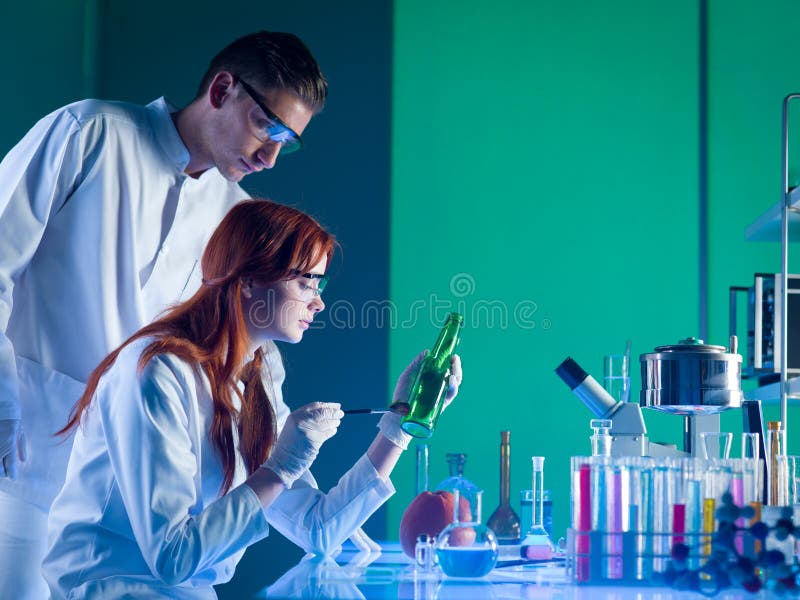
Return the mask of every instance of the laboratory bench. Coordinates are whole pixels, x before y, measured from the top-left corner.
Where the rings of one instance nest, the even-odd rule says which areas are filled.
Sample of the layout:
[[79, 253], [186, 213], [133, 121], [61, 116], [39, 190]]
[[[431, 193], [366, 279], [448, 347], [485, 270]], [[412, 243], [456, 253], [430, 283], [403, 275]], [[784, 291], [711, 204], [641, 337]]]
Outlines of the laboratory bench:
[[[415, 571], [413, 561], [404, 555], [398, 543], [381, 543], [382, 552], [373, 554], [359, 553], [351, 546], [347, 546], [335, 559], [307, 555], [272, 584], [260, 591], [256, 598], [323, 598], [357, 600], [366, 599], [429, 600], [506, 599], [633, 600], [649, 598], [668, 600], [703, 598], [700, 594], [666, 588], [644, 587], [619, 587], [572, 584], [567, 576], [563, 560], [517, 564], [511, 561], [501, 563], [485, 577], [473, 579], [447, 577], [438, 570], [431, 574], [421, 574]], [[725, 590], [713, 598], [733, 600], [767, 597], [747, 593], [742, 590]]]

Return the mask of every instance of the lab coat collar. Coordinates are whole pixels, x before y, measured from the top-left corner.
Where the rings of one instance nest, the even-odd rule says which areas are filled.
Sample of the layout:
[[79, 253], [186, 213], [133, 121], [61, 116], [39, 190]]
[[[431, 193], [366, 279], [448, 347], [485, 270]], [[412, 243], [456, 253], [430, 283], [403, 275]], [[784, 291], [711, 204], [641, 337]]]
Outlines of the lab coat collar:
[[183, 173], [189, 162], [190, 158], [189, 152], [182, 140], [172, 119], [171, 114], [179, 110], [163, 96], [147, 105], [147, 109], [149, 113], [156, 139], [168, 159], [174, 166], [178, 172]]

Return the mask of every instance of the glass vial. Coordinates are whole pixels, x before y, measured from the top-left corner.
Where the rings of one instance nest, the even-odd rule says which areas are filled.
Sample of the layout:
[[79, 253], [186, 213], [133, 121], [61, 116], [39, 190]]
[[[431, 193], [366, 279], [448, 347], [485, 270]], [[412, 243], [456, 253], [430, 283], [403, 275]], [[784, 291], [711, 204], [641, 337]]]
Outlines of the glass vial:
[[488, 527], [493, 530], [500, 544], [513, 544], [520, 541], [520, 521], [518, 516], [511, 506], [510, 501], [510, 431], [501, 431], [500, 458], [500, 503], [487, 522]]
[[451, 313], [430, 353], [425, 356], [411, 389], [409, 399], [409, 413], [401, 419], [401, 427], [407, 434], [420, 438], [431, 438], [442, 409], [447, 388], [451, 359], [459, 339], [460, 330], [463, 323], [463, 316], [457, 313]]
[[769, 421], [767, 424], [768, 431], [767, 436], [767, 445], [768, 463], [767, 467], [768, 487], [768, 495], [767, 504], [771, 506], [775, 506], [779, 504], [780, 496], [780, 484], [778, 456], [783, 455], [783, 437], [781, 429], [782, 425], [780, 421]]
[[427, 534], [421, 534], [417, 539], [415, 547], [415, 564], [416, 570], [426, 573], [433, 571], [436, 563], [435, 549], [434, 542], [434, 538]]
[[611, 456], [612, 435], [611, 435], [612, 421], [607, 419], [592, 419], [589, 424], [593, 431], [591, 438], [592, 456]]

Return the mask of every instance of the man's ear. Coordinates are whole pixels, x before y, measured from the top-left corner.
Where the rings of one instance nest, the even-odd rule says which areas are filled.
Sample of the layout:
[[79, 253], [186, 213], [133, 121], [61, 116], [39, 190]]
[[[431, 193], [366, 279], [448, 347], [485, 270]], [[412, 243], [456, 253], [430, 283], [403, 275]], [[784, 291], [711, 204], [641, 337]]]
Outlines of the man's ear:
[[210, 104], [217, 109], [221, 108], [224, 102], [232, 96], [236, 81], [234, 77], [230, 72], [224, 71], [220, 71], [215, 75], [210, 84], [207, 92], [207, 96]]

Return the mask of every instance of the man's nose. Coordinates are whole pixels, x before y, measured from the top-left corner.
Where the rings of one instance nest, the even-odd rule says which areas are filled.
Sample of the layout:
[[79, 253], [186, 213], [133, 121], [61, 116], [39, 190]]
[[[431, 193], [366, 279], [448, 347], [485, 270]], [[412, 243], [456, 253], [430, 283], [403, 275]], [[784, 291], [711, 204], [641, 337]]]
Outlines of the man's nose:
[[257, 152], [257, 157], [263, 168], [270, 169], [274, 167], [281, 148], [281, 144], [273, 141], [269, 141]]

